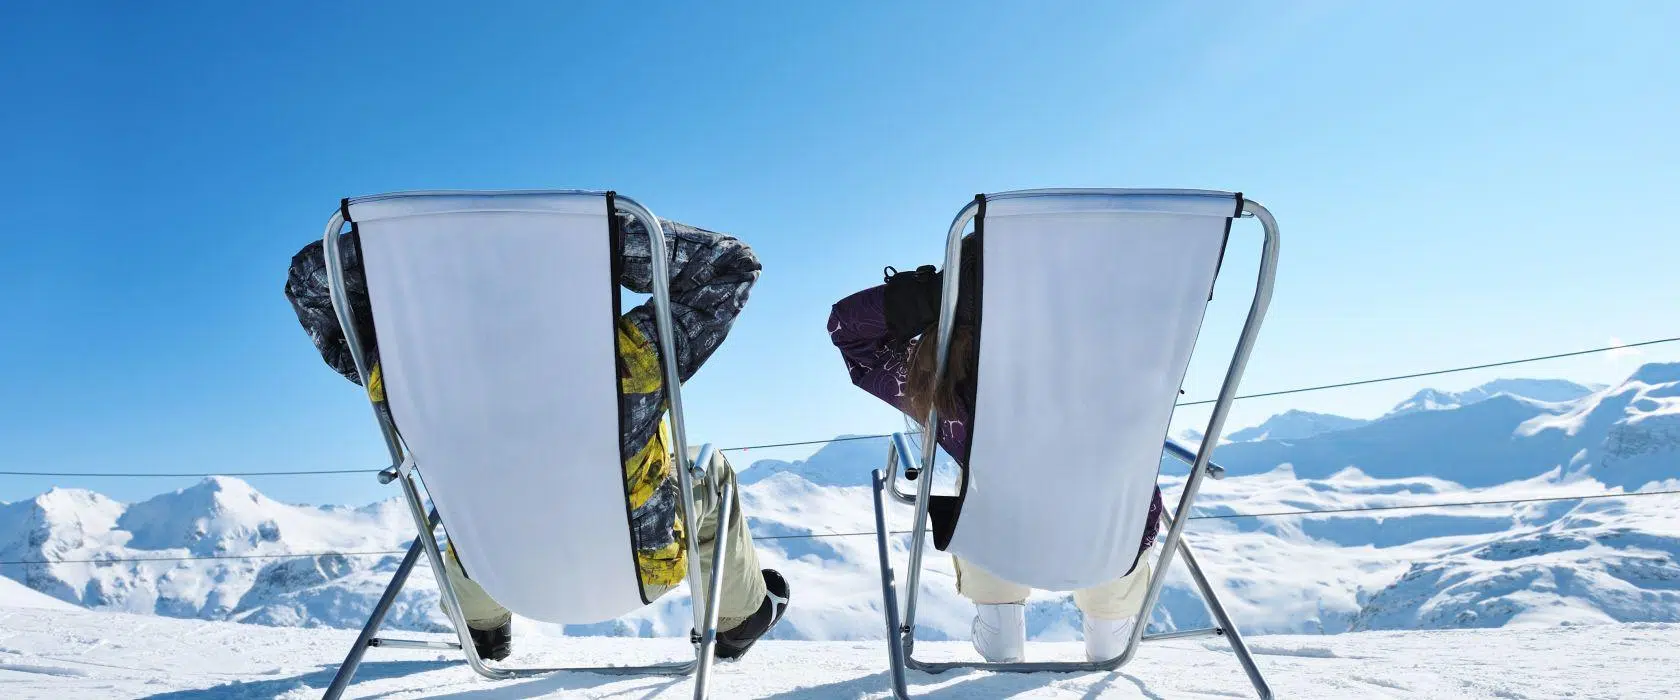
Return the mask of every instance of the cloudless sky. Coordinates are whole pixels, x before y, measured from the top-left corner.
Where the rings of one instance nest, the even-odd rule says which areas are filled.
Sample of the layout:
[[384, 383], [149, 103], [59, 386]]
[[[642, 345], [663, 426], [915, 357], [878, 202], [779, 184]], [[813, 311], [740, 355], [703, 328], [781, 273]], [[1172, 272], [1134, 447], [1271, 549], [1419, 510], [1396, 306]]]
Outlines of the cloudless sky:
[[[1240, 190], [1273, 209], [1284, 230], [1278, 291], [1243, 389], [1261, 391], [1680, 335], [1676, 180], [1680, 180], [1679, 6], [1669, 2], [1533, 3], [1250, 3], [1174, 3], [618, 3], [4, 3], [0, 19], [0, 470], [148, 472], [383, 467], [384, 450], [361, 393], [322, 364], [281, 293], [290, 255], [316, 238], [340, 197], [408, 189], [611, 188], [638, 198], [662, 216], [738, 235], [755, 247], [766, 269], [727, 344], [685, 389], [693, 435], [725, 446], [897, 429], [898, 415], [850, 386], [823, 328], [830, 303], [880, 279], [880, 269], [934, 261], [951, 217], [974, 193], [1046, 186], [1183, 187]], [[1680, 359], [1675, 346], [1238, 405], [1232, 428], [1291, 407], [1373, 417], [1424, 385], [1459, 389], [1499, 376], [1552, 376], [1614, 384], [1643, 362]], [[1186, 398], [1212, 397], [1252, 289], [1259, 226], [1237, 225]], [[364, 475], [251, 481], [283, 501], [363, 503], [395, 493]], [[24, 498], [56, 485], [92, 488], [127, 501], [191, 484], [191, 479], [0, 477], [0, 501]]]

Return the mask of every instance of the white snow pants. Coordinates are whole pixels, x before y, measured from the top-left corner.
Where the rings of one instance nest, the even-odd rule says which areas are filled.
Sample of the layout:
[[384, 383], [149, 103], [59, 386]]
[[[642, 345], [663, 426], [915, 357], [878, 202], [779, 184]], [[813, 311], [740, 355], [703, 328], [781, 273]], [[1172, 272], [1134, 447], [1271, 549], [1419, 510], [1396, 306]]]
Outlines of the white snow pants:
[[[1099, 585], [1074, 591], [1073, 598], [1077, 607], [1086, 615], [1094, 619], [1121, 620], [1135, 617], [1141, 609], [1146, 595], [1152, 567], [1148, 558], [1153, 547], [1144, 553], [1131, 573]], [[955, 565], [959, 593], [976, 604], [997, 604], [1024, 603], [1031, 592], [1030, 587], [1005, 580], [969, 562], [953, 557]]]

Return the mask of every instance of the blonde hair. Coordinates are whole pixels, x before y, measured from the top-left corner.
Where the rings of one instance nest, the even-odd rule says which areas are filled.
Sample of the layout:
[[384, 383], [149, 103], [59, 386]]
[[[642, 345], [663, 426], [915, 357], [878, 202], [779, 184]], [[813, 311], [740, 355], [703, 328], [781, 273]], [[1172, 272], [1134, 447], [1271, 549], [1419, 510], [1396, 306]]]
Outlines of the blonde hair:
[[961, 405], [957, 390], [958, 385], [968, 380], [975, 368], [974, 345], [974, 329], [971, 325], [962, 324], [952, 327], [947, 366], [943, 377], [936, 383], [937, 343], [935, 327], [931, 327], [911, 346], [907, 361], [906, 380], [903, 391], [911, 417], [919, 423], [926, 420], [930, 409], [936, 408], [941, 415], [948, 416], [958, 413]]

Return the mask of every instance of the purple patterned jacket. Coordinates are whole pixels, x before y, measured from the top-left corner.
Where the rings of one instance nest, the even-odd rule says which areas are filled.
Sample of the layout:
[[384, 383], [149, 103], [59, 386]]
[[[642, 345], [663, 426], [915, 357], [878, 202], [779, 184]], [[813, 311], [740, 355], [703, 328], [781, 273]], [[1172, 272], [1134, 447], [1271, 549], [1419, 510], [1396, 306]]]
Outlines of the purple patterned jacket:
[[[850, 295], [833, 305], [828, 322], [828, 330], [832, 343], [840, 350], [853, 384], [905, 412], [903, 388], [911, 344], [895, 344], [889, 340], [885, 314], [885, 285], [879, 285]], [[954, 415], [940, 415], [938, 444], [960, 464], [966, 461], [968, 438], [967, 424], [972, 413], [972, 406], [964, 406]], [[936, 547], [943, 550], [953, 534], [958, 514], [958, 497], [935, 497], [930, 504]], [[1162, 496], [1158, 487], [1155, 491], [1139, 550], [1140, 554], [1154, 544], [1163, 510]], [[958, 387], [958, 396], [973, 397], [973, 387]]]

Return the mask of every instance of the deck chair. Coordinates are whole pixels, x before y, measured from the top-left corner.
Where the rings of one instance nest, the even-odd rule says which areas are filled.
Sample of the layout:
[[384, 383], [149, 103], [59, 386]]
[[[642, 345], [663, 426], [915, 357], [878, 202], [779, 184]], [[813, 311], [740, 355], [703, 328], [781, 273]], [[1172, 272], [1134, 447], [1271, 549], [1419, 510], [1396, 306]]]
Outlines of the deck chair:
[[[1139, 642], [1216, 635], [1225, 637], [1262, 699], [1271, 693], [1181, 534], [1203, 478], [1218, 469], [1209, 462], [1269, 301], [1279, 244], [1276, 223], [1266, 209], [1238, 194], [1210, 191], [1083, 189], [1015, 191], [978, 196], [959, 212], [949, 231], [937, 336], [936, 373], [945, 373], [960, 275], [962, 238], [970, 221], [981, 238], [977, 393], [954, 523], [940, 547], [1008, 580], [1041, 589], [1070, 590], [1107, 582], [1132, 570], [1164, 451], [1190, 463], [1191, 471], [1168, 527], [1128, 651], [1105, 662], [931, 663], [914, 659], [915, 620], [934, 469], [936, 410], [921, 424], [922, 446], [915, 458], [905, 433], [892, 436], [886, 469], [873, 472], [876, 528], [894, 693], [906, 698], [905, 667], [935, 674], [959, 667], [1011, 672], [1115, 670], [1132, 659]], [[1223, 255], [1232, 219], [1252, 215], [1262, 223], [1265, 235], [1256, 294], [1199, 451], [1192, 453], [1164, 439]], [[1218, 626], [1160, 634], [1144, 633], [1176, 550], [1187, 565]], [[888, 552], [884, 497], [915, 506], [902, 624]], [[899, 490], [899, 466], [908, 480], [923, 473], [913, 494]]]
[[[326, 227], [325, 250], [332, 300], [388, 447], [393, 466], [381, 472], [380, 481], [400, 483], [419, 533], [324, 697], [343, 694], [368, 647], [460, 649], [475, 672], [494, 680], [565, 670], [610, 674], [697, 674], [694, 697], [705, 698], [716, 638], [719, 572], [701, 585], [698, 545], [689, 538], [689, 582], [694, 608], [695, 658], [660, 665], [589, 668], [497, 668], [477, 655], [456, 592], [449, 584], [434, 529], [441, 521], [467, 575], [502, 605], [525, 617], [553, 623], [587, 623], [612, 619], [644, 606], [634, 557], [622, 464], [616, 326], [619, 316], [618, 211], [642, 221], [651, 239], [654, 302], [686, 532], [698, 532], [691, 484], [707, 483], [723, 503], [713, 561], [723, 561], [731, 492], [708, 475], [714, 450], [708, 445], [691, 454], [687, 446], [668, 292], [667, 252], [661, 224], [644, 206], [608, 191], [404, 192], [344, 200]], [[376, 637], [384, 616], [422, 552], [436, 576], [441, 602], [458, 636], [454, 643]], [[340, 231], [347, 222], [358, 235], [380, 361], [377, 374], [370, 375], [366, 338], [358, 338], [345, 285]], [[428, 513], [420, 495], [421, 476], [434, 509]]]

